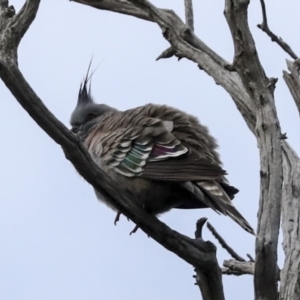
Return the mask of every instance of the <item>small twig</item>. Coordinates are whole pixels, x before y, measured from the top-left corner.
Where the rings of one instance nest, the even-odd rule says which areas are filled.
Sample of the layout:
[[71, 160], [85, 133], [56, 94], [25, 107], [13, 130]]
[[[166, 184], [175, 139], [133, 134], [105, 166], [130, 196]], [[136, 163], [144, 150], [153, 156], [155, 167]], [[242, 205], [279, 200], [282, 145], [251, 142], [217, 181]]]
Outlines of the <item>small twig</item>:
[[269, 83], [267, 87], [268, 87], [273, 95], [274, 95], [275, 87], [276, 89], [276, 84], [278, 80], [278, 78], [274, 78], [272, 77], [270, 78], [269, 79]]
[[255, 262], [254, 258], [249, 254], [247, 254], [247, 258], [248, 257], [250, 262]]
[[246, 260], [237, 254], [226, 242], [220, 235], [212, 225], [208, 222], [207, 221], [207, 226], [210, 231], [211, 231], [214, 236], [219, 242], [224, 249], [235, 259], [238, 261], [243, 262], [247, 261]]
[[283, 76], [284, 80], [288, 87], [296, 105], [299, 113], [300, 115], [300, 80], [299, 76], [300, 64], [300, 59], [298, 59], [294, 61], [286, 60], [287, 66], [290, 73], [286, 71], [283, 71]]
[[157, 62], [160, 58], [161, 59], [169, 58], [175, 55], [176, 53], [174, 49], [172, 48], [174, 47], [170, 47], [168, 48], [159, 55], [156, 59]]
[[269, 36], [273, 42], [275, 42], [286, 52], [294, 59], [298, 59], [298, 57], [288, 44], [281, 38], [274, 34], [270, 29], [268, 25], [267, 17], [266, 8], [264, 0], [260, 0], [261, 4], [263, 21], [262, 22], [262, 23], [257, 25], [258, 29], [259, 28]]
[[184, 0], [185, 6], [185, 15], [186, 23], [190, 28], [193, 32], [194, 30], [194, 24], [193, 7], [192, 0]]

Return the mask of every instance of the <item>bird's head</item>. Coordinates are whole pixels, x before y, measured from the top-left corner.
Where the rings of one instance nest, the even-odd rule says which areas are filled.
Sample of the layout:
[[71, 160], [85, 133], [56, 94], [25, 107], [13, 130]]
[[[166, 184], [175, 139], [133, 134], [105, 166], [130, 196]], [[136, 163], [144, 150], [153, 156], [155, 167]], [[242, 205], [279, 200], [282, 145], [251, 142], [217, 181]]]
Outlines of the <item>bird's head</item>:
[[89, 66], [87, 74], [80, 86], [78, 97], [77, 105], [73, 112], [71, 116], [70, 123], [72, 127], [71, 131], [75, 133], [86, 132], [100, 120], [101, 116], [107, 113], [116, 110], [104, 104], [98, 104], [94, 103], [91, 93], [91, 77], [93, 74], [89, 75], [90, 66]]

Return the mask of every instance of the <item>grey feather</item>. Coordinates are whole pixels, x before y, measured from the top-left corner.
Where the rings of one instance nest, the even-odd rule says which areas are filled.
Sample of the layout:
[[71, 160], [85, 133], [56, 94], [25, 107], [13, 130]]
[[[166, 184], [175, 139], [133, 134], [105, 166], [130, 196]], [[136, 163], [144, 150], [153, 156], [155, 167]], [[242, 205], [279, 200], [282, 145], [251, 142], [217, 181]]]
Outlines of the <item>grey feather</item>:
[[[137, 199], [143, 199], [141, 203], [149, 213], [157, 215], [174, 208], [186, 209], [210, 207], [218, 213], [229, 216], [247, 231], [254, 234], [254, 230], [233, 205], [231, 201], [239, 190], [229, 185], [225, 177], [226, 173], [223, 169], [217, 149], [217, 144], [215, 140], [209, 133], [208, 129], [192, 116], [172, 107], [150, 104], [125, 111], [119, 111], [106, 105], [94, 103], [91, 94], [91, 89], [87, 87], [88, 79], [88, 74], [80, 88], [77, 104], [70, 121], [72, 128], [97, 164], [118, 183], [120, 191], [129, 189], [138, 196]], [[98, 198], [109, 205], [103, 196], [96, 192]]]

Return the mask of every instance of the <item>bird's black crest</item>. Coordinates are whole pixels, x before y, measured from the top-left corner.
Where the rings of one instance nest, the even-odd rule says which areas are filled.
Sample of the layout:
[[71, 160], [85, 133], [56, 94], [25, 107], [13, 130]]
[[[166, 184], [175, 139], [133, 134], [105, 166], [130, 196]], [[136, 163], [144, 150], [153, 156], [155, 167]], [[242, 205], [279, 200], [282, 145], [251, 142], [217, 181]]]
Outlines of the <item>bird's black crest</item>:
[[86, 75], [83, 81], [80, 86], [78, 97], [78, 101], [77, 105], [89, 103], [87, 102], [93, 102], [92, 96], [91, 93], [91, 80], [92, 76], [96, 70], [94, 70], [91, 74], [90, 71], [92, 62], [92, 58], [91, 61], [90, 61]]

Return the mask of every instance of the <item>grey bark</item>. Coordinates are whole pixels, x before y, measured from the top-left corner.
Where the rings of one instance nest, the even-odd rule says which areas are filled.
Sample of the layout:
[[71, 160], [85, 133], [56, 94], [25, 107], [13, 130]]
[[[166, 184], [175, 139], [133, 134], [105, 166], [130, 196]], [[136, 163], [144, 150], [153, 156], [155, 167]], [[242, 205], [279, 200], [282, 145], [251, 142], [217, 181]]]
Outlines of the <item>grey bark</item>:
[[247, 274], [252, 275], [254, 275], [254, 270], [255, 266], [254, 262], [236, 261], [238, 260], [232, 259], [230, 260], [225, 260], [223, 264], [224, 268], [222, 268], [222, 273], [228, 275], [234, 275], [238, 276]]
[[[219, 299], [223, 299], [225, 300], [223, 289], [222, 280], [222, 273], [220, 268], [218, 267], [211, 273], [215, 277], [207, 276], [205, 270], [196, 267], [195, 269], [196, 273], [195, 280], [196, 278], [196, 284], [199, 286], [202, 297], [203, 300]], [[195, 236], [196, 240], [202, 240], [202, 231], [203, 227], [207, 220], [205, 217], [198, 220], [196, 226]], [[215, 283], [219, 284], [218, 286], [214, 285]]]
[[185, 8], [185, 15], [187, 27], [188, 25], [193, 32], [194, 30], [194, 24], [193, 7], [192, 0], [184, 0]]
[[294, 59], [296, 60], [298, 57], [288, 44], [280, 37], [279, 37], [270, 30], [268, 23], [266, 8], [266, 6], [264, 0], [260, 0], [261, 4], [262, 12], [262, 23], [257, 25], [258, 29], [259, 28], [268, 35], [271, 39], [271, 41], [276, 43], [286, 52]]
[[283, 247], [285, 255], [284, 267], [281, 272], [280, 295], [279, 300], [298, 300], [300, 296], [300, 274], [299, 270], [300, 262], [300, 232], [299, 234], [300, 221], [300, 160], [296, 153], [292, 149], [287, 147], [284, 144], [283, 149], [283, 171], [284, 177], [283, 194], [282, 219], [283, 241]]
[[256, 261], [254, 274], [255, 294], [255, 299], [261, 299], [272, 300], [277, 298], [277, 253], [282, 191], [282, 165], [281, 142], [281, 132], [273, 95], [269, 87], [270, 81], [266, 76], [258, 57], [254, 41], [250, 32], [247, 21], [247, 13], [248, 1], [244, 0], [226, 0], [225, 11], [225, 15], [231, 31], [235, 48], [235, 54], [233, 63], [230, 67], [231, 70], [238, 72], [249, 95], [250, 95], [255, 106], [256, 114], [256, 127], [255, 132], [258, 144], [260, 155], [260, 177], [261, 181], [256, 246]]
[[[300, 263], [300, 236], [299, 232], [300, 222], [300, 160], [296, 153], [284, 143], [283, 148], [283, 173], [284, 177], [283, 194], [282, 217], [283, 243], [283, 247], [285, 255], [285, 259], [284, 266], [281, 272], [280, 300], [286, 299], [295, 300], [299, 300], [300, 290], [300, 273], [299, 269]], [[293, 62], [287, 60], [287, 66], [290, 73], [283, 71], [283, 77], [288, 87], [295, 102], [295, 103], [300, 115], [300, 90], [299, 67], [299, 58]]]
[[286, 60], [287, 64], [287, 67], [290, 72], [290, 73], [286, 71], [283, 71], [283, 77], [290, 91], [295, 103], [298, 110], [300, 116], [300, 78], [299, 74], [300, 66], [300, 59], [298, 59], [294, 61]]

